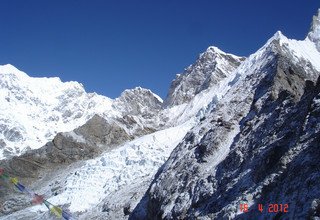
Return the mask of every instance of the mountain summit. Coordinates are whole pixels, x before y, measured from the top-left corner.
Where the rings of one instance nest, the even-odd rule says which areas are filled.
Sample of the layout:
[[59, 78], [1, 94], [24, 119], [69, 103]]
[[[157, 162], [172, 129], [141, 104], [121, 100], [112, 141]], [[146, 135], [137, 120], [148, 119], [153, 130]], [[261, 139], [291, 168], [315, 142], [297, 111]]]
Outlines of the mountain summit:
[[186, 68], [183, 74], [178, 74], [175, 80], [171, 84], [168, 96], [164, 102], [164, 106], [170, 106], [182, 104], [188, 102], [196, 95], [202, 91], [207, 89], [216, 84], [224, 78], [226, 78], [245, 58], [226, 53], [222, 51], [217, 47], [211, 46], [203, 53], [199, 57], [195, 63]]

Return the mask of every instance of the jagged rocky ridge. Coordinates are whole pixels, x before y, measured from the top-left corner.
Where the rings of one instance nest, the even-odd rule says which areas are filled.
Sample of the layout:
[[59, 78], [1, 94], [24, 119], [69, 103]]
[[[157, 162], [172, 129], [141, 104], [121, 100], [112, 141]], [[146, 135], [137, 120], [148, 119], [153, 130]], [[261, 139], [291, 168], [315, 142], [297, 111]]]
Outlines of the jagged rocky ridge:
[[[12, 175], [20, 176], [23, 182], [46, 194], [50, 201], [70, 209], [74, 216], [81, 219], [231, 219], [267, 218], [286, 219], [312, 218], [320, 215], [319, 190], [317, 186], [319, 182], [319, 106], [320, 101], [319, 86], [320, 60], [319, 45], [319, 15], [314, 17], [310, 32], [304, 41], [289, 40], [278, 31], [259, 51], [246, 59], [225, 53], [214, 47], [209, 47], [194, 64], [187, 68], [184, 74], [178, 75], [171, 85], [168, 97], [164, 102], [150, 91], [139, 88], [127, 90], [116, 100], [105, 99], [94, 94], [88, 95], [84, 92], [68, 99], [62, 98], [59, 109], [63, 109], [63, 121], [70, 129], [56, 135], [42, 148], [28, 151], [23, 155], [0, 162]], [[1, 191], [0, 198], [3, 204], [2, 219], [48, 219], [52, 218], [46, 210], [40, 207], [30, 207], [28, 199], [6, 186], [9, 190]], [[240, 202], [247, 202], [252, 210], [260, 203], [289, 203], [289, 213], [261, 213], [257, 211], [241, 214], [239, 210]], [[41, 103], [15, 97], [20, 85], [8, 92], [8, 82], [3, 80], [1, 90], [11, 102]], [[66, 123], [74, 120], [75, 110], [73, 102], [80, 103], [77, 96], [84, 97], [81, 123]], [[22, 89], [25, 98], [30, 89]], [[96, 111], [87, 111], [94, 104]], [[104, 100], [100, 105], [95, 99]], [[63, 88], [60, 97], [65, 97]], [[47, 104], [41, 110], [49, 108]], [[11, 157], [15, 151], [10, 151]]]

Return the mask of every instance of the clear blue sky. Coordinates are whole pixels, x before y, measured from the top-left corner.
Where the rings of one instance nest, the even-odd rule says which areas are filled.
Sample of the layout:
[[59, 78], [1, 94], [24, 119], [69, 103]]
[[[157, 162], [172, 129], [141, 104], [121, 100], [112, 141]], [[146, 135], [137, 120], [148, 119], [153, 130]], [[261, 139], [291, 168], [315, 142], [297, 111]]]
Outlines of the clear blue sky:
[[82, 83], [89, 92], [94, 91], [112, 98], [118, 97], [123, 89], [141, 86], [150, 89], [164, 98], [167, 93], [169, 85], [177, 73], [181, 73], [185, 67], [193, 63], [199, 53], [203, 52], [209, 45], [214, 45], [227, 52], [247, 56], [255, 51], [265, 43], [278, 29], [290, 38], [303, 39], [309, 29], [312, 17], [320, 6], [320, 1], [314, 0], [192, 0], [80, 0], [0, 0], [0, 64], [11, 64], [33, 76], [58, 76], [64, 81], [76, 80]]

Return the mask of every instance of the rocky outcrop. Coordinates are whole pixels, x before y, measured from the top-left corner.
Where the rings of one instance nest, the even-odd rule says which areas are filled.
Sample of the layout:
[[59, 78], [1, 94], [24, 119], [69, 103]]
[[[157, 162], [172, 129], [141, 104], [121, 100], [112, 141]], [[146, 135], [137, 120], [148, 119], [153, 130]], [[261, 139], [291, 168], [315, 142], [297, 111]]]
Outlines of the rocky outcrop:
[[43, 147], [36, 150], [31, 150], [21, 156], [17, 156], [11, 159], [1, 161], [1, 166], [6, 168], [6, 170], [16, 175], [28, 177], [29, 176], [36, 176], [36, 173], [32, 173], [39, 168], [47, 168], [52, 166], [52, 164], [60, 165], [62, 163], [72, 163], [80, 160], [89, 159], [107, 150], [110, 150], [124, 142], [133, 139], [126, 132], [124, 129], [114, 122], [109, 122], [96, 114], [87, 123], [71, 132], [58, 133], [54, 139]]

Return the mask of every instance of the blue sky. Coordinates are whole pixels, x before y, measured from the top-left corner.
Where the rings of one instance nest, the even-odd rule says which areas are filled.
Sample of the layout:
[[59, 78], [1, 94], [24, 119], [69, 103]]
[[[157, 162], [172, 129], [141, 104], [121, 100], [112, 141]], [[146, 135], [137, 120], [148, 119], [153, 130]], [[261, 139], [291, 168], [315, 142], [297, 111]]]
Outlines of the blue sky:
[[211, 45], [215, 45], [224, 51], [238, 55], [248, 56], [264, 44], [276, 31], [280, 30], [289, 38], [303, 39], [309, 29], [312, 17], [320, 6], [320, 2], [315, 0], [308, 1], [304, 0], [226, 0], [222, 1], [214, 0], [125, 0], [45, 0], [0, 0], [0, 64], [11, 64], [33, 76], [42, 77], [58, 76], [64, 81], [74, 80], [82, 83], [89, 92], [94, 91], [112, 98], [118, 97], [124, 89], [140, 86], [150, 89], [164, 98], [167, 93], [170, 83], [177, 73], [181, 73], [183, 69], [194, 62], [198, 55]]

